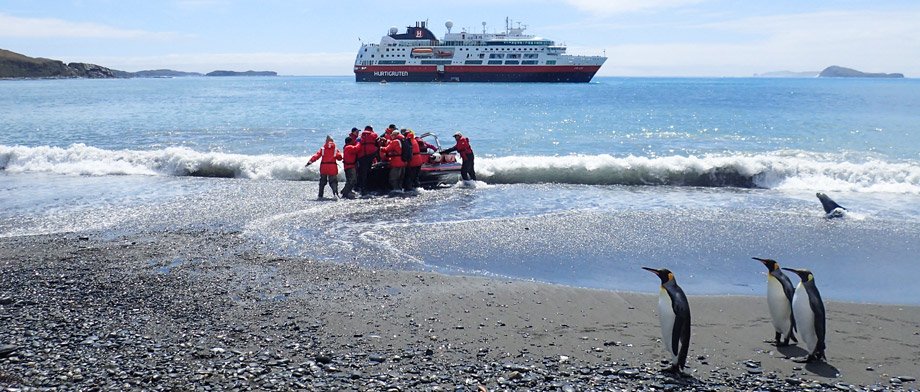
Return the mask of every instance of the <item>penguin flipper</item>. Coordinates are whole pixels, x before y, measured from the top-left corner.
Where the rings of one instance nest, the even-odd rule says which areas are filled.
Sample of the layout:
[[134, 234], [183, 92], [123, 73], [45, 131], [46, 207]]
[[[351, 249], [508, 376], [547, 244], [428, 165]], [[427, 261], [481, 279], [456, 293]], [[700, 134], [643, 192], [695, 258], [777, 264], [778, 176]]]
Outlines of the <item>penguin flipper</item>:
[[813, 290], [809, 290], [809, 304], [814, 315], [814, 328], [818, 340], [815, 351], [823, 354], [824, 349], [826, 348], [825, 344], [826, 330], [826, 315], [824, 305], [819, 292], [816, 287], [812, 286]]
[[675, 314], [675, 319], [672, 334], [671, 352], [678, 357], [675, 365], [680, 369], [684, 368], [686, 363], [686, 358], [688, 353], [690, 336], [690, 324], [691, 324], [689, 307], [680, 305], [686, 303], [686, 298], [682, 301], [673, 301], [673, 307]]

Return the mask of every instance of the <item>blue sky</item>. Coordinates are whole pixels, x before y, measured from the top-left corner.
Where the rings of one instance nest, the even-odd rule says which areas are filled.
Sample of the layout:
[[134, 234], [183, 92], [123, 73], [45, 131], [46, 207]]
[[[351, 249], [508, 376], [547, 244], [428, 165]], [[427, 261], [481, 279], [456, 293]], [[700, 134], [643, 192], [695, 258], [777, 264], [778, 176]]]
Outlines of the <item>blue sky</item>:
[[360, 41], [375, 42], [393, 25], [402, 29], [418, 20], [428, 20], [437, 37], [445, 34], [444, 21], [453, 20], [454, 28], [480, 32], [485, 21], [489, 31], [503, 30], [505, 16], [528, 26], [527, 32], [566, 44], [571, 54], [605, 54], [609, 57], [598, 76], [745, 76], [777, 70], [818, 71], [829, 65], [840, 65], [870, 72], [903, 72], [909, 77], [920, 77], [920, 2], [872, 0], [804, 1], [782, 0], [575, 0], [351, 1], [335, 3], [324, 1], [163, 0], [159, 1], [112, 0], [37, 1], [31, 0], [0, 0], [0, 48], [32, 56], [86, 62], [129, 71], [164, 68], [205, 73], [216, 69], [247, 70], [273, 70], [286, 75], [349, 75]]

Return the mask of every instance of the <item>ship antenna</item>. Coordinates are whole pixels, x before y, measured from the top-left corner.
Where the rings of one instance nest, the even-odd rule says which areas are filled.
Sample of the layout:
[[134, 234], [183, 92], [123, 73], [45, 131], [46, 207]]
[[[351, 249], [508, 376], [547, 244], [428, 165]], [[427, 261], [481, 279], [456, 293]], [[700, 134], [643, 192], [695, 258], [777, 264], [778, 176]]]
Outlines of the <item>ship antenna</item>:
[[486, 26], [487, 24], [484, 20], [482, 23], [483, 30], [482, 28], [482, 33], [485, 34], [486, 34]]

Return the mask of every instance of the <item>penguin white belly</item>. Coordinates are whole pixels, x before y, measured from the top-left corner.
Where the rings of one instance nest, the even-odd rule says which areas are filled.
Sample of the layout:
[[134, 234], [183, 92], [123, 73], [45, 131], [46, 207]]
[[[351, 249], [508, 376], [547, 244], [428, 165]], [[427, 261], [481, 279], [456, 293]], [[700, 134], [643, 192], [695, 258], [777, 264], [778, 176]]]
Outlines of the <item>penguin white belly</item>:
[[792, 308], [786, 296], [782, 284], [774, 277], [768, 274], [768, 291], [767, 295], [768, 303], [773, 325], [776, 331], [781, 334], [781, 338], [785, 339], [790, 331], [792, 324], [791, 318]]
[[658, 307], [662, 336], [662, 344], [666, 352], [672, 354], [672, 363], [676, 363], [677, 351], [673, 349], [673, 331], [675, 320], [675, 314], [673, 310], [671, 298], [663, 287], [660, 292]]
[[809, 353], [814, 353], [818, 340], [815, 330], [815, 316], [812, 310], [807, 291], [801, 283], [797, 287], [793, 298], [792, 305], [797, 325], [797, 332], [805, 344]]

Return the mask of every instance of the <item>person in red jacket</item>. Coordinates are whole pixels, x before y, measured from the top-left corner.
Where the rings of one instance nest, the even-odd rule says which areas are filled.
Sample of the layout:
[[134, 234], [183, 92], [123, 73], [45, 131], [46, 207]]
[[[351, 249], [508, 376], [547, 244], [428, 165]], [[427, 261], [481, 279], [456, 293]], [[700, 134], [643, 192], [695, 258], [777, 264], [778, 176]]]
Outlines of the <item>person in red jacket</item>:
[[415, 137], [414, 131], [410, 130], [406, 134], [406, 140], [408, 140], [408, 145], [412, 150], [412, 157], [406, 169], [405, 179], [403, 185], [404, 189], [408, 190], [418, 188], [420, 184], [418, 178], [421, 170], [421, 166], [427, 161], [427, 155], [422, 155], [421, 147], [426, 143]]
[[360, 133], [359, 129], [355, 127], [353, 127], [350, 132], [348, 137], [352, 140], [350, 144], [355, 145], [359, 144], [358, 143], [359, 137], [359, 133]]
[[358, 153], [357, 176], [357, 185], [362, 195], [368, 194], [367, 177], [377, 155], [378, 150], [377, 143], [378, 135], [373, 131], [373, 127], [368, 125], [360, 135], [360, 140]]
[[356, 183], [356, 176], [357, 156], [359, 147], [351, 137], [345, 137], [345, 146], [343, 149], [343, 162], [346, 182], [341, 192], [343, 197], [351, 199], [355, 198], [354, 190]]
[[306, 166], [310, 165], [320, 159], [320, 177], [318, 198], [323, 200], [324, 189], [328, 181], [334, 196], [337, 199], [339, 195], [337, 185], [338, 166], [336, 161], [343, 159], [341, 151], [337, 150], [334, 142], [331, 136], [327, 136], [325, 145], [313, 155]]
[[398, 131], [395, 124], [390, 124], [386, 130], [385, 131], [384, 135], [381, 135], [388, 141], [390, 141], [394, 139], [394, 134], [399, 132]]
[[402, 157], [403, 151], [402, 143], [404, 139], [403, 135], [398, 132], [392, 132], [392, 138], [382, 150], [383, 150], [389, 163], [389, 182], [391, 187], [391, 191], [402, 191], [403, 178], [407, 164]]
[[456, 145], [441, 152], [443, 154], [449, 153], [455, 151], [459, 153], [462, 159], [461, 176], [464, 181], [471, 180], [475, 181], [476, 177], [474, 169], [474, 155], [468, 138], [463, 136], [460, 132], [456, 132], [453, 136], [456, 141]]

